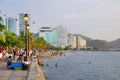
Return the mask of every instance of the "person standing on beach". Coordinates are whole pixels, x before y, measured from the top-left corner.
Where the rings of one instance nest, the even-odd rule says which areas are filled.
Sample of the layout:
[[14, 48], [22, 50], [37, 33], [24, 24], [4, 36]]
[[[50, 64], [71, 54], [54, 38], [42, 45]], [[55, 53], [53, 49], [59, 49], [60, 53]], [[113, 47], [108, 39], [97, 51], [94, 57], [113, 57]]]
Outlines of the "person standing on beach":
[[16, 49], [13, 48], [12, 55], [13, 53], [13, 60], [15, 60], [16, 54]]

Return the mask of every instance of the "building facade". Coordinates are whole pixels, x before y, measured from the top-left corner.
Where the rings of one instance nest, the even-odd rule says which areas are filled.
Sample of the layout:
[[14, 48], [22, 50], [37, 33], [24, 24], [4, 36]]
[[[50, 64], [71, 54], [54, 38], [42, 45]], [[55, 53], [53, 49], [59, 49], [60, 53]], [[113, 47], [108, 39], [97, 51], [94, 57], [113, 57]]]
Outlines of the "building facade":
[[[8, 21], [6, 20], [7, 21], [6, 24], [7, 24], [9, 30], [14, 33], [18, 35], [17, 19], [15, 18], [8, 17]], [[8, 23], [7, 23], [8, 22]]]
[[2, 19], [1, 21], [2, 17], [1, 15], [2, 13], [1, 8], [0, 10], [0, 22], [2, 25]]
[[58, 26], [54, 28], [57, 30], [58, 36], [58, 46], [62, 47], [63, 48], [66, 46], [68, 46], [68, 42], [67, 38], [68, 32], [67, 34], [67, 29], [61, 25]]
[[[25, 23], [24, 19], [25, 13], [20, 13], [19, 16], [19, 20], [18, 18], [19, 22], [18, 20], [19, 24], [18, 22], [19, 30], [19, 36], [21, 32], [21, 31], [25, 31]], [[30, 23], [31, 17], [29, 13], [28, 15], [29, 19], [28, 23], [30, 26]]]
[[73, 39], [72, 42], [73, 40], [72, 45], [72, 49], [78, 48], [77, 47], [77, 36], [75, 35], [73, 35]]
[[41, 27], [40, 31], [39, 32], [39, 37], [43, 37], [46, 41], [48, 43], [52, 44], [52, 45], [64, 48], [66, 46], [68, 46], [67, 36], [67, 32], [66, 28], [65, 28], [62, 26], [59, 26], [55, 27]]
[[4, 24], [7, 28], [8, 31], [8, 17], [6, 16], [5, 15]]
[[4, 20], [4, 24], [7, 28], [7, 30], [9, 30], [17, 35], [18, 35], [18, 32], [17, 19], [15, 18], [5, 16]]
[[39, 37], [43, 37], [46, 41], [46, 42], [51, 44], [55, 46], [58, 46], [58, 36], [57, 32], [54, 28], [50, 27], [41, 27], [40, 31], [39, 32]]
[[68, 45], [73, 49], [77, 49], [86, 48], [86, 40], [81, 37], [83, 36], [76, 34], [68, 34]]
[[78, 36], [78, 48], [86, 48], [86, 40], [81, 37], [83, 36], [79, 35]]
[[72, 48], [73, 40], [73, 34], [68, 33], [67, 39], [68, 45], [68, 47], [69, 45], [71, 49]]

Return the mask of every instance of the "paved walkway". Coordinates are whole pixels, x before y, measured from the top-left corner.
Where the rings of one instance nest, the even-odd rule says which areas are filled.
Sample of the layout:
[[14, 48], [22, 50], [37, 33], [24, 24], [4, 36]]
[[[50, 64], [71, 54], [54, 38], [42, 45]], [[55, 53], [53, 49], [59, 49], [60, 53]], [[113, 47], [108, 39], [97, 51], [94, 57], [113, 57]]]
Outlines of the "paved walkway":
[[0, 62], [0, 80], [26, 80], [27, 79], [28, 71], [26, 70], [9, 70], [8, 71], [6, 62]]

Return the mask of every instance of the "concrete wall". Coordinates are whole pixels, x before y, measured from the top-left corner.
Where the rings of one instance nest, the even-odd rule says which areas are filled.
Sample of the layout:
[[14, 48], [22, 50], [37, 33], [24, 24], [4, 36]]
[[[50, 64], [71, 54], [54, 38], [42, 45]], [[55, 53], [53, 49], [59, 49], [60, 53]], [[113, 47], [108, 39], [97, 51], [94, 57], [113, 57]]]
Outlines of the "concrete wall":
[[29, 71], [27, 80], [46, 80], [46, 79], [41, 67], [39, 66], [38, 65], [37, 60], [36, 59], [32, 59], [32, 62], [31, 62]]

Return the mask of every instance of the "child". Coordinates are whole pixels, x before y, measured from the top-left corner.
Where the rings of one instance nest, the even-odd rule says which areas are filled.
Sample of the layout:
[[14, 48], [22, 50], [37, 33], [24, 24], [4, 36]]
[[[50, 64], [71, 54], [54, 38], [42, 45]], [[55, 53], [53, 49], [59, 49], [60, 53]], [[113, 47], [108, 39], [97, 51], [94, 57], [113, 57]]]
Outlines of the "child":
[[12, 60], [10, 55], [7, 60], [7, 67], [11, 65], [12, 64]]

